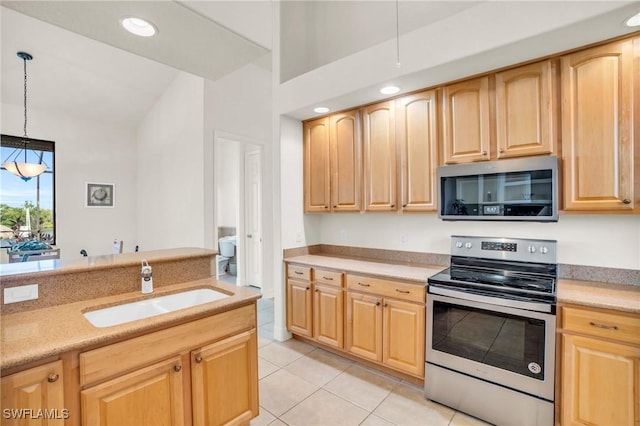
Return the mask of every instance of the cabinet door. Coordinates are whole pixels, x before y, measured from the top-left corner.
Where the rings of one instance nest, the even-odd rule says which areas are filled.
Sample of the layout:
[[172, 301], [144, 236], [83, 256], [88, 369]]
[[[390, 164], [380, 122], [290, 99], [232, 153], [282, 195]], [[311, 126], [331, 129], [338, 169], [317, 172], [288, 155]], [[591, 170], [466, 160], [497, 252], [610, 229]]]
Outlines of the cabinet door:
[[[62, 361], [56, 361], [48, 364], [36, 367], [5, 377], [1, 378], [2, 406], [2, 425], [64, 425], [64, 416], [73, 414], [65, 411]], [[40, 420], [34, 418], [40, 410], [48, 410], [49, 418]]]
[[381, 299], [376, 297], [351, 292], [347, 292], [347, 346], [346, 350], [364, 358], [370, 359], [378, 362], [382, 361], [382, 310]]
[[446, 86], [442, 90], [443, 125], [442, 132], [443, 136], [444, 162], [450, 164], [490, 160], [490, 139], [489, 88], [488, 77], [479, 78]]
[[562, 113], [564, 189], [564, 210], [630, 210], [634, 208], [634, 140], [633, 131], [634, 111], [633, 98], [634, 78], [638, 78], [633, 69], [633, 40], [626, 40], [574, 53], [562, 58], [562, 95], [563, 109]]
[[366, 107], [362, 109], [364, 133], [364, 203], [366, 211], [391, 211], [396, 210], [396, 147], [394, 101], [389, 101]]
[[310, 282], [288, 279], [287, 284], [287, 329], [293, 333], [310, 337], [312, 336], [312, 295]]
[[306, 213], [330, 212], [330, 183], [329, 118], [322, 118], [308, 122], [305, 122], [303, 130], [304, 134], [304, 207]]
[[362, 161], [361, 154], [361, 138], [358, 111], [352, 111], [333, 115], [330, 119], [330, 131], [331, 173], [331, 195], [332, 211], [359, 211], [361, 207], [362, 192], [361, 179], [361, 165]]
[[344, 306], [343, 302], [344, 294], [343, 289], [316, 284], [314, 292], [313, 317], [313, 336], [319, 341], [328, 345], [342, 349], [344, 345], [343, 333], [344, 327]]
[[548, 60], [501, 72], [496, 74], [496, 135], [498, 152], [496, 157], [503, 158], [549, 154], [556, 152], [555, 145], [557, 141], [557, 122], [555, 115], [558, 109], [556, 99], [556, 68], [551, 60]]
[[638, 398], [640, 382], [640, 348], [612, 343], [596, 339], [564, 334], [563, 339], [561, 415], [563, 425], [621, 425], [637, 426], [640, 421], [640, 398]]
[[432, 90], [401, 98], [396, 101], [396, 118], [398, 143], [400, 147], [401, 165], [401, 203], [403, 211], [433, 211], [437, 209], [436, 185], [436, 175], [438, 163], [437, 154], [437, 134], [436, 91]]
[[383, 362], [391, 367], [404, 371], [415, 376], [424, 377], [425, 323], [425, 309], [424, 305], [415, 304], [388, 299], [384, 299], [383, 346]]
[[214, 426], [226, 424], [246, 424], [254, 417], [258, 415], [258, 372], [256, 331], [252, 330], [226, 339], [204, 347], [197, 351], [193, 351], [191, 357], [192, 366], [191, 370], [193, 410], [193, 425], [209, 425]]
[[183, 379], [181, 359], [178, 355], [169, 359], [108, 381], [99, 385], [91, 387], [81, 392], [82, 415], [83, 425], [100, 426], [121, 426], [126, 425], [137, 426], [180, 425], [184, 424], [183, 397]]

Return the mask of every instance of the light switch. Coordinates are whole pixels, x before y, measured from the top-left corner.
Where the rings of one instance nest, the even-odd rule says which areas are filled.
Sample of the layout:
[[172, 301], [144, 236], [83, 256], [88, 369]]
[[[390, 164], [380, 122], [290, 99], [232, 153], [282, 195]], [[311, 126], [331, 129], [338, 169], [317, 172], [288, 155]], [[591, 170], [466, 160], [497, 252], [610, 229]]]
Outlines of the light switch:
[[38, 284], [31, 284], [31, 285], [12, 287], [4, 289], [4, 304], [8, 304], [30, 300], [38, 299]]

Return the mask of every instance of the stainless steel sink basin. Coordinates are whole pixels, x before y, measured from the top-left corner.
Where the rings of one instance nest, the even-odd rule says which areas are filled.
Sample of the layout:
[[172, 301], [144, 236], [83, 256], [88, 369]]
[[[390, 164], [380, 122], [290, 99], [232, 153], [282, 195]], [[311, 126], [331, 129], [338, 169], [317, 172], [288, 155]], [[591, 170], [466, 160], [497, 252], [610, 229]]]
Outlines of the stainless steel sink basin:
[[126, 303], [110, 307], [85, 312], [84, 315], [90, 323], [96, 327], [109, 327], [145, 318], [147, 318], [192, 307], [229, 297], [229, 295], [210, 289], [197, 289], [161, 296], [134, 302]]

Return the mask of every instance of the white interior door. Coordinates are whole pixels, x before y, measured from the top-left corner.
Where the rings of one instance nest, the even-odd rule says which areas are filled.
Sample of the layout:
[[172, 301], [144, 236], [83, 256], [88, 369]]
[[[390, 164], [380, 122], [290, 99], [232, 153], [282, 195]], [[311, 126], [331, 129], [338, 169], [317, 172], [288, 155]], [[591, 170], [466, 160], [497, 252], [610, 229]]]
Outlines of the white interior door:
[[262, 288], [262, 238], [261, 219], [262, 215], [261, 206], [261, 152], [258, 150], [245, 153], [245, 218], [244, 222], [245, 258], [246, 284]]

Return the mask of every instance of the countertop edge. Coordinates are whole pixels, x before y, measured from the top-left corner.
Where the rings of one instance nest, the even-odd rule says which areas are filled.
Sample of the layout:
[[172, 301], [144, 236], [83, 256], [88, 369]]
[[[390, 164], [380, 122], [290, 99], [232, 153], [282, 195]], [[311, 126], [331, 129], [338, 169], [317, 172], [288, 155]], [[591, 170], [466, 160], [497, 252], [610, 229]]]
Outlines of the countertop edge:
[[66, 260], [49, 260], [9, 264], [5, 264], [0, 267], [0, 276], [3, 282], [7, 283], [13, 280], [31, 279], [43, 276], [59, 275], [126, 267], [139, 265], [142, 259], [152, 262], [169, 262], [181, 260], [216, 256], [218, 251], [210, 249], [185, 247], [185, 248], [118, 254], [113, 254]]
[[[557, 304], [575, 304], [590, 307], [640, 314], [640, 286], [625, 284], [560, 278], [558, 282], [557, 291]], [[353, 273], [361, 273], [395, 279], [406, 280], [426, 284], [428, 278], [446, 268], [446, 266], [434, 265], [412, 265], [374, 260], [317, 254], [309, 254], [285, 258], [283, 262], [321, 268], [331, 268]], [[366, 266], [379, 265], [388, 265], [394, 269], [393, 273], [382, 273], [378, 270], [371, 272], [345, 265], [348, 261], [356, 265]], [[424, 278], [408, 277], [397, 273], [403, 269], [412, 271], [421, 270], [426, 274]], [[332, 267], [326, 264], [331, 261], [336, 261], [340, 265]]]
[[[349, 273], [356, 273], [414, 282], [417, 284], [426, 285], [428, 278], [446, 268], [446, 266], [436, 265], [422, 265], [388, 262], [380, 261], [376, 259], [357, 258], [343, 257], [331, 255], [310, 254], [306, 255], [296, 256], [283, 259], [284, 262], [294, 264], [322, 268], [334, 269]], [[322, 260], [339, 262], [338, 266], [332, 265], [328, 265]], [[374, 267], [374, 271], [365, 270], [363, 267]], [[344, 265], [349, 262], [353, 262], [354, 266]], [[388, 268], [393, 269], [386, 271], [381, 269]]]

